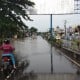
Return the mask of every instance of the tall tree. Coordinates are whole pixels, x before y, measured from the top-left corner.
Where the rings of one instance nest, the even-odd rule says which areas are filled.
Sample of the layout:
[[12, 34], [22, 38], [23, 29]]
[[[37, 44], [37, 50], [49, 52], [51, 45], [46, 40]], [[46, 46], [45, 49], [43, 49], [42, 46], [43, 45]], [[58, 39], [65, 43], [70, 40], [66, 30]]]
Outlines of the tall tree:
[[31, 20], [29, 16], [28, 16], [26, 12], [27, 10], [27, 6], [32, 6], [33, 7], [34, 6], [34, 2], [32, 2], [29, 0], [0, 0], [0, 28], [1, 30], [0, 31], [3, 31], [1, 33], [5, 32], [6, 29], [7, 31], [6, 27], [9, 28], [11, 27], [12, 29], [12, 26], [17, 27], [14, 29], [25, 29], [22, 27], [26, 27], [26, 24], [25, 26], [21, 19], [21, 16], [25, 19]]

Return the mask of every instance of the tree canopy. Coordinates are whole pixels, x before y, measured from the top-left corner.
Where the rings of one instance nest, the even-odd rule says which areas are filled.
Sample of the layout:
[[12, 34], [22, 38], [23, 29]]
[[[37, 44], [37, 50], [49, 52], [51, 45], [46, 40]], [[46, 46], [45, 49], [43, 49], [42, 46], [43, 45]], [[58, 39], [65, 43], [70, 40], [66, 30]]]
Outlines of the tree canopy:
[[31, 34], [32, 33], [36, 32], [35, 33], [37, 32], [37, 28], [33, 27], [31, 27], [30, 30]]
[[24, 24], [21, 19], [21, 16], [25, 19], [31, 20], [29, 16], [28, 16], [26, 12], [28, 7], [31, 6], [33, 7], [35, 5], [33, 1], [32, 3], [30, 0], [0, 0], [0, 35], [4, 34], [2, 33], [4, 32], [11, 31], [9, 32], [14, 31], [16, 31], [20, 29], [25, 29], [23, 28], [28, 26], [24, 25]]

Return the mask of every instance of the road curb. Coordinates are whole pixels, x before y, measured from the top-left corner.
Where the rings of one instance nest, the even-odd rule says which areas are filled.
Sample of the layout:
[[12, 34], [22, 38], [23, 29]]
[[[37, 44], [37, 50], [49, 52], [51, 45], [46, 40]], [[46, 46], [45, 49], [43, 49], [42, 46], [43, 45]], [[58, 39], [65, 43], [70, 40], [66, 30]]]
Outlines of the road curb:
[[80, 67], [80, 64], [68, 56], [64, 54], [65, 57], [69, 60], [75, 64], [79, 67]]

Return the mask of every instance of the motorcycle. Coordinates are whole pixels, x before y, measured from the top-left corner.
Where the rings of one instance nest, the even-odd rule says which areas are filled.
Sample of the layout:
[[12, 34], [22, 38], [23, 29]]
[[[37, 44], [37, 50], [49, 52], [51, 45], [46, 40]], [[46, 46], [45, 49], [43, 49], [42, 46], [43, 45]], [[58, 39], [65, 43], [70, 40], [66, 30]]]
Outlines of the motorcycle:
[[2, 72], [4, 80], [6, 78], [7, 78], [8, 75], [12, 72], [13, 68], [12, 60], [11, 57], [7, 56], [3, 56], [5, 57], [2, 57]]

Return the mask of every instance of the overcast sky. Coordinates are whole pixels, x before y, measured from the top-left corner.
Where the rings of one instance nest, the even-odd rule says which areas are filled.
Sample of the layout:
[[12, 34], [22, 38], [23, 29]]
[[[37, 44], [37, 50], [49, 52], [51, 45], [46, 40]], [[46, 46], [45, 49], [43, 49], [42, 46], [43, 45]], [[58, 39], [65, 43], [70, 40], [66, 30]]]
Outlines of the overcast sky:
[[[33, 21], [25, 21], [23, 20], [25, 24], [29, 26], [29, 28], [33, 26], [34, 27], [36, 27], [39, 31], [43, 32], [49, 30], [50, 26], [50, 15], [28, 15], [32, 18], [30, 19], [33, 19]], [[53, 15], [53, 19], [52, 17], [53, 23], [53, 27], [56, 28], [56, 26], [60, 26], [60, 28], [64, 28], [64, 20], [67, 20], [67, 25], [66, 23], [67, 27], [71, 26], [75, 27], [73, 26], [80, 24], [80, 14], [75, 14], [73, 15]]]
[[36, 9], [38, 14], [45, 14], [58, 13], [67, 13], [74, 12], [74, 0], [30, 0], [34, 2], [35, 2], [35, 9]]
[[[49, 14], [54, 13], [52, 14], [65, 13], [70, 13], [74, 12], [74, 0], [30, 0], [34, 2], [35, 2], [36, 5], [34, 7], [37, 12], [37, 14]], [[30, 15], [30, 17], [35, 21], [30, 22], [32, 21], [25, 21], [23, 20], [25, 24], [29, 26], [29, 28], [33, 26], [34, 27], [38, 28], [39, 31], [43, 32], [49, 30], [50, 26], [50, 15]], [[53, 15], [53, 27], [55, 28], [57, 26], [61, 26], [59, 27], [64, 28], [64, 20], [67, 20], [67, 25], [66, 23], [67, 27], [72, 26], [76, 26], [74, 25], [80, 24], [80, 15], [73, 14], [75, 15], [71, 14], [73, 15]], [[31, 14], [33, 12], [35, 14], [34, 12], [36, 11], [32, 11]]]

